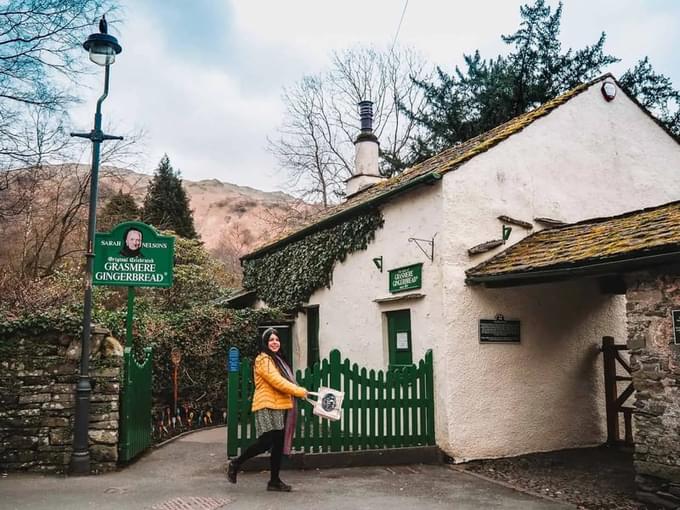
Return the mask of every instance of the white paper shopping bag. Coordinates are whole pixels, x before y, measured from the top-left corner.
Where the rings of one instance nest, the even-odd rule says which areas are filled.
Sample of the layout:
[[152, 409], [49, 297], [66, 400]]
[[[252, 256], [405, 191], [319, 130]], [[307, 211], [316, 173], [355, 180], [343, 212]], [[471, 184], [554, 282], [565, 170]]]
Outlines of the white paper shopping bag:
[[344, 392], [326, 387], [320, 387], [318, 392], [308, 392], [309, 395], [317, 396], [317, 400], [307, 399], [314, 406], [312, 414], [334, 421], [340, 420], [342, 415], [342, 404], [344, 397]]

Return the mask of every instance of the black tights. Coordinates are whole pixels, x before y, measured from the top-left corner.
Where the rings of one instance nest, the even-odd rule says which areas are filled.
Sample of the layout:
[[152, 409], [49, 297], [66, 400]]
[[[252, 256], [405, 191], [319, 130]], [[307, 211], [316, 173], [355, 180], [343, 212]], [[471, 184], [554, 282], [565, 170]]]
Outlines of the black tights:
[[253, 457], [271, 449], [270, 466], [270, 482], [276, 482], [280, 481], [279, 477], [284, 441], [284, 430], [274, 430], [263, 434], [258, 438], [256, 442], [251, 445], [234, 461], [238, 467], [242, 466], [244, 462]]

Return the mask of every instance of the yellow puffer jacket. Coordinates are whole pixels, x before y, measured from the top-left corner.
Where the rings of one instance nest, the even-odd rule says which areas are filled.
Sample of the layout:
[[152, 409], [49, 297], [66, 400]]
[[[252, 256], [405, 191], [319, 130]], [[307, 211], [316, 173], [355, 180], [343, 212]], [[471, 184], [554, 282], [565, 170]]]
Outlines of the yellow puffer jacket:
[[303, 397], [307, 394], [305, 389], [290, 382], [282, 376], [272, 359], [267, 354], [261, 353], [255, 358], [255, 390], [251, 409], [253, 412], [264, 408], [275, 409], [288, 409], [292, 408], [292, 399], [291, 395], [298, 397]]

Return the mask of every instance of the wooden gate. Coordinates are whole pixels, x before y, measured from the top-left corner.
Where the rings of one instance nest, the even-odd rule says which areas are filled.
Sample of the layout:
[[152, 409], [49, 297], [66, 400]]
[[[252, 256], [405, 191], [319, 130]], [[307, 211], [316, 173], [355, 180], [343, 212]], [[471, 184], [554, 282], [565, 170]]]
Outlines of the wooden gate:
[[137, 362], [130, 347], [124, 347], [124, 376], [123, 380], [120, 416], [119, 461], [124, 462], [129, 461], [147, 449], [151, 443], [151, 434], [152, 428], [151, 413], [152, 397], [151, 392], [152, 364], [151, 347], [144, 348], [145, 360], [141, 365]]
[[[331, 452], [435, 445], [434, 424], [433, 358], [431, 349], [418, 364], [385, 371], [360, 368], [346, 359], [342, 362], [339, 350], [332, 350], [329, 357], [302, 372], [296, 371], [296, 379], [301, 386], [313, 391], [323, 385], [344, 391], [343, 414], [341, 421], [330, 422], [313, 415], [311, 405], [303, 400], [298, 400], [298, 415], [293, 450], [297, 452]], [[251, 360], [245, 358], [239, 367], [237, 350], [232, 348], [229, 355], [227, 452], [229, 457], [235, 456], [255, 440], [254, 418], [250, 410], [253, 388]]]
[[[602, 342], [602, 349], [604, 360], [605, 392], [607, 428], [607, 444], [625, 444], [630, 446], [634, 444], [632, 429], [632, 408], [624, 405], [634, 391], [630, 366], [620, 353], [629, 348], [625, 345], [615, 344], [614, 338], [605, 336]], [[625, 435], [623, 440], [620, 435], [620, 426], [619, 421], [621, 413], [623, 417]], [[628, 382], [629, 384], [619, 393], [619, 382]], [[618, 375], [617, 363], [621, 367], [627, 375]]]

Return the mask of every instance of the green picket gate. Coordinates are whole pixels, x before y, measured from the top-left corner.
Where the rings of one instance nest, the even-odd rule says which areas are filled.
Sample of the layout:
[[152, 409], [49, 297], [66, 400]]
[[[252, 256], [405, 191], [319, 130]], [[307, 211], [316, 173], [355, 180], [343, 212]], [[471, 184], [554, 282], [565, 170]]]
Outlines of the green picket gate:
[[151, 443], [152, 422], [151, 417], [152, 396], [151, 392], [152, 370], [152, 364], [151, 347], [144, 348], [145, 359], [142, 364], [137, 362], [130, 347], [124, 347], [124, 376], [123, 380], [120, 416], [119, 461], [124, 462], [130, 461], [149, 447]]
[[[297, 383], [312, 391], [324, 386], [344, 391], [342, 420], [331, 421], [312, 415], [312, 405], [303, 400], [297, 400], [298, 412], [293, 448], [293, 452], [316, 453], [435, 445], [434, 421], [433, 360], [432, 351], [428, 350], [424, 358], [417, 364], [385, 371], [362, 368], [346, 359], [342, 360], [339, 350], [332, 350], [328, 358], [296, 374]], [[255, 440], [254, 417], [250, 410], [253, 388], [251, 360], [245, 359], [239, 364], [237, 348], [230, 348], [228, 381], [227, 453], [229, 457], [235, 456]]]

